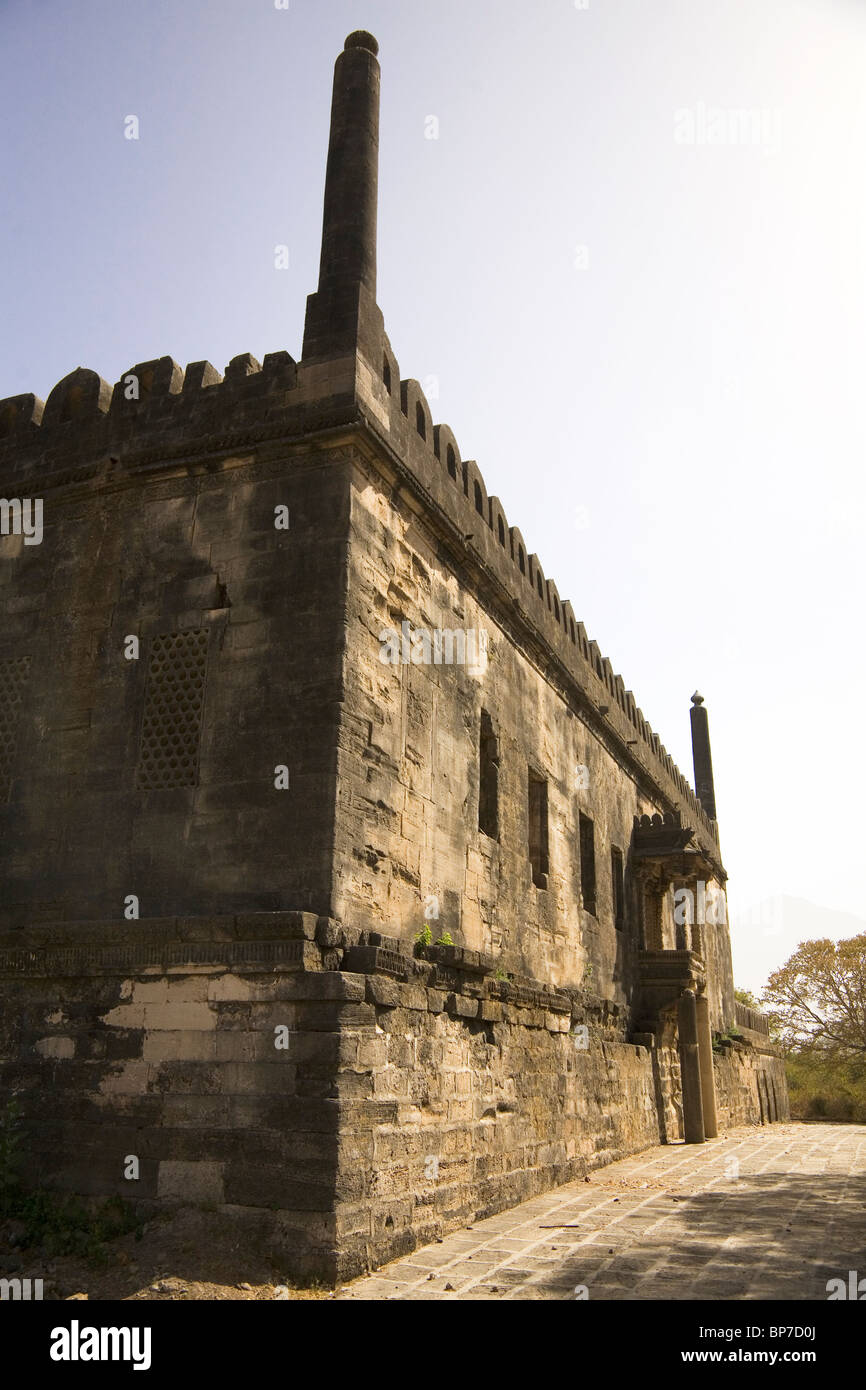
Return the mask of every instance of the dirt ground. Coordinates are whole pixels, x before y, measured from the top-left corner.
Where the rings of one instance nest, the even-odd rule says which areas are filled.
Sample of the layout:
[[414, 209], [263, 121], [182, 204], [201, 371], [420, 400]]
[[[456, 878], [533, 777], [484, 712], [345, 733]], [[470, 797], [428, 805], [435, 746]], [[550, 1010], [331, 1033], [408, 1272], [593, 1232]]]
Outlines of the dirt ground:
[[33, 1249], [20, 1250], [15, 1247], [15, 1222], [0, 1229], [0, 1277], [43, 1278], [45, 1300], [119, 1300], [140, 1301], [325, 1299], [334, 1297], [334, 1291], [326, 1286], [296, 1287], [269, 1263], [226, 1234], [225, 1227], [214, 1214], [188, 1207], [167, 1218], [152, 1219], [145, 1224], [140, 1240], [133, 1234], [121, 1236], [105, 1244], [105, 1259], [98, 1262], [74, 1256], [48, 1257]]

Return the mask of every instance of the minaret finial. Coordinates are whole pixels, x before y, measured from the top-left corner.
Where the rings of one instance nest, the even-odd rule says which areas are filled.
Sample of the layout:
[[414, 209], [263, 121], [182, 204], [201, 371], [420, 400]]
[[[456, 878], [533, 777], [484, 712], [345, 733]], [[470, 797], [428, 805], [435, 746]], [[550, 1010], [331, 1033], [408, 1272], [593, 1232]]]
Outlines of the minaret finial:
[[378, 56], [379, 50], [379, 46], [377, 41], [374, 36], [367, 31], [363, 30], [355, 30], [347, 38], [344, 45], [344, 50], [355, 48], [361, 48], [373, 54], [373, 56]]

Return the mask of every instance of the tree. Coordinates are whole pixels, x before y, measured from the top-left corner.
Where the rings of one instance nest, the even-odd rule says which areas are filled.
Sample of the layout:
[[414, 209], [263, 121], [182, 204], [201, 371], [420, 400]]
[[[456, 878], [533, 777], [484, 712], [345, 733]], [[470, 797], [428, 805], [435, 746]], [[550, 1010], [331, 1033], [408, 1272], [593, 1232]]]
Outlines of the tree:
[[866, 1060], [866, 933], [837, 943], [824, 939], [802, 943], [784, 966], [772, 974], [763, 993], [763, 1004], [782, 1043], [790, 1050], [811, 1054], [827, 1062]]
[[740, 988], [735, 988], [734, 992], [735, 1000], [745, 1006], [755, 1010], [760, 1010], [761, 1006], [758, 1000], [751, 990]]

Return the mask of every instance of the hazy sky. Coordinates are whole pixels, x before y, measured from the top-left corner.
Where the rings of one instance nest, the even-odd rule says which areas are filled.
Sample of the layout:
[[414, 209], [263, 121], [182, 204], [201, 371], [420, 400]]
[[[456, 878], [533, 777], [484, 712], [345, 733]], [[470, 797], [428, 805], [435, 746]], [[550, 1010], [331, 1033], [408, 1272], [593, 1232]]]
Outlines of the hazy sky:
[[[862, 641], [866, 346], [866, 2], [854, 0], [438, 0], [290, 1], [287, 10], [265, 0], [0, 0], [0, 161], [6, 205], [0, 225], [0, 397], [31, 390], [41, 396], [78, 364], [113, 382], [134, 363], [163, 355], [224, 365], [239, 352], [300, 351], [306, 294], [315, 289], [333, 62], [351, 28], [367, 27], [379, 38], [383, 73], [378, 297], [402, 373], [428, 384], [434, 418], [446, 422], [575, 609], [690, 780], [689, 695], [699, 687], [709, 708], [721, 839], [734, 918], [751, 902], [786, 895], [862, 919]], [[734, 931], [735, 974], [744, 980], [767, 955], [742, 925]], [[274, 269], [277, 244], [289, 245], [289, 270]], [[139, 140], [123, 137], [127, 116], [139, 118]], [[779, 964], [797, 943], [779, 939]]]

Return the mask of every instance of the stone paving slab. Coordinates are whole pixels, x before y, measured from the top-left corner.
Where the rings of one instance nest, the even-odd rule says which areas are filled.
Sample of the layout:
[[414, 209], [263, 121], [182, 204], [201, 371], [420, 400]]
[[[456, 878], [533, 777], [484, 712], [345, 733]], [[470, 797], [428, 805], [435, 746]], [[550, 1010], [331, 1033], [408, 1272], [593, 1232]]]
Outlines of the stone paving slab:
[[540, 1300], [718, 1300], [827, 1300], [826, 1282], [854, 1270], [866, 1278], [866, 1125], [788, 1124], [735, 1129], [703, 1145], [659, 1146], [595, 1171], [588, 1180], [578, 1180], [453, 1234], [343, 1288], [335, 1297], [345, 1300]]

